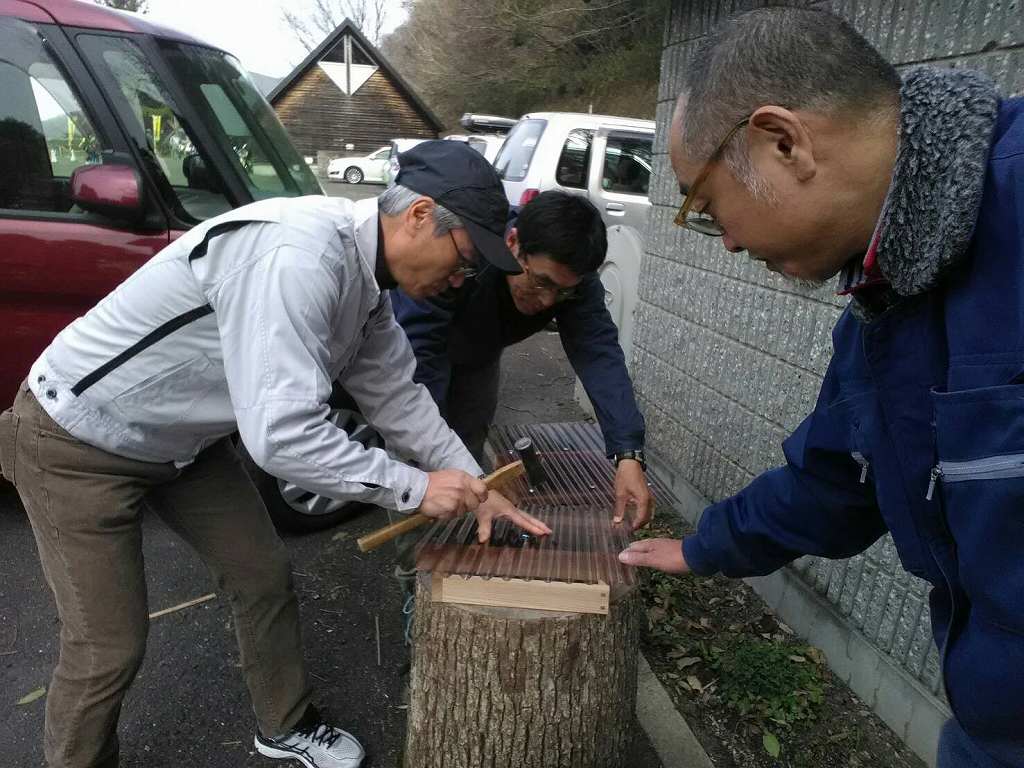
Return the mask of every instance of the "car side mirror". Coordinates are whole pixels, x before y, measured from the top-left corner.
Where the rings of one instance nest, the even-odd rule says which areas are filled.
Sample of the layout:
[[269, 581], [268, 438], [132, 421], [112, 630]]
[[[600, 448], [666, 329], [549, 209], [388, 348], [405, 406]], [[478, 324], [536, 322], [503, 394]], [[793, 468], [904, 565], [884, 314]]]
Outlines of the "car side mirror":
[[84, 210], [113, 218], [122, 221], [137, 221], [143, 212], [141, 178], [135, 168], [129, 165], [111, 164], [109, 165], [88, 165], [77, 168], [72, 172], [70, 183], [71, 196], [74, 203]]

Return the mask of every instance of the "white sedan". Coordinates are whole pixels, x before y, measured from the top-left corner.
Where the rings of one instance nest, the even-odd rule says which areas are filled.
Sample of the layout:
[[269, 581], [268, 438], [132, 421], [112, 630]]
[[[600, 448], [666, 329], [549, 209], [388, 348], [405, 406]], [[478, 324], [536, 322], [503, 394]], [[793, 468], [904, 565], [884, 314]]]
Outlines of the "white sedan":
[[364, 157], [338, 158], [329, 162], [327, 175], [329, 179], [335, 181], [343, 181], [353, 184], [365, 182], [378, 183], [385, 183], [387, 180], [385, 175], [388, 162], [392, 149], [388, 146], [383, 147]]

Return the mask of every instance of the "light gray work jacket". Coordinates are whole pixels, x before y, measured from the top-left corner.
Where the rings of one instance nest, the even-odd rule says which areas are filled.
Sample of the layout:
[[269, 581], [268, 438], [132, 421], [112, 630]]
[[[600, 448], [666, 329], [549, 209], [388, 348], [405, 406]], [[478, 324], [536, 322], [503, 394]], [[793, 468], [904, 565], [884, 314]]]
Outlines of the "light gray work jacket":
[[379, 289], [374, 276], [378, 237], [377, 202], [312, 197], [271, 199], [248, 205], [201, 224], [161, 251], [83, 317], [63, 330], [30, 369], [29, 386], [49, 415], [76, 438], [114, 454], [149, 462], [190, 463], [205, 446], [237, 430], [254, 461], [268, 473], [329, 497], [362, 500], [402, 512], [418, 508], [427, 487], [426, 472], [396, 460], [380, 449], [365, 449], [327, 419], [332, 383], [338, 379], [397, 456], [416, 460], [423, 469], [457, 468], [478, 476], [482, 470], [439, 413], [426, 388], [413, 382], [415, 359], [405, 335], [394, 319], [388, 293]]

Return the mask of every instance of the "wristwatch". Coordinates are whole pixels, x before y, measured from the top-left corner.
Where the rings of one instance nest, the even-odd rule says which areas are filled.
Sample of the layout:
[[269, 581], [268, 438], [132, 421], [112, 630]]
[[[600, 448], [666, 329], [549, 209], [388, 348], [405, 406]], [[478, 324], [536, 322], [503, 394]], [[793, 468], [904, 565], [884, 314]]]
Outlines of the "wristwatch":
[[613, 455], [613, 462], [617, 469], [620, 462], [627, 459], [635, 460], [640, 463], [642, 470], [646, 471], [647, 467], [644, 452], [642, 449], [623, 451]]

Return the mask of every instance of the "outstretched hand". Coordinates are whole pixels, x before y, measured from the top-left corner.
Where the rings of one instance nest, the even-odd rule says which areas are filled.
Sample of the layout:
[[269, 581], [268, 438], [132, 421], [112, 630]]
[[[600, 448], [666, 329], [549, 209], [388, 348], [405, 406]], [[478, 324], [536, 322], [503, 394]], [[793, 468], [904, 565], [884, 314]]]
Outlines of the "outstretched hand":
[[662, 538], [652, 538], [633, 542], [629, 547], [619, 553], [618, 558], [620, 562], [633, 566], [654, 568], [667, 573], [684, 574], [690, 571], [683, 554], [681, 540]]
[[480, 543], [486, 543], [490, 538], [494, 519], [504, 518], [531, 534], [538, 536], [549, 535], [552, 531], [548, 526], [538, 519], [520, 510], [499, 492], [492, 490], [488, 494], [487, 499], [476, 508], [475, 512], [478, 523], [478, 539]]

